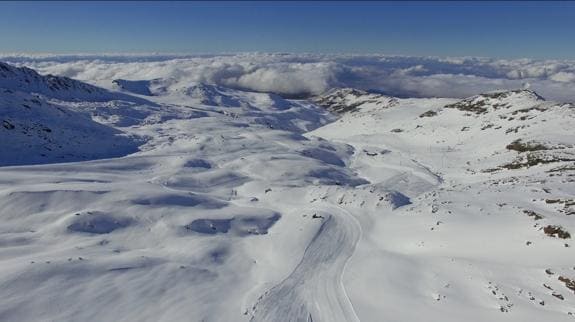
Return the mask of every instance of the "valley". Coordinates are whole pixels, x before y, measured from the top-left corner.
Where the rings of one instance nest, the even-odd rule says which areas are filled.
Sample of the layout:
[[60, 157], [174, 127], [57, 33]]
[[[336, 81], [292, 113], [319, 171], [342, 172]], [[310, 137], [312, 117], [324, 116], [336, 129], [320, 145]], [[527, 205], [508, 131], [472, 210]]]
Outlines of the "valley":
[[575, 105], [547, 100], [529, 89], [489, 92], [465, 98], [399, 98], [353, 89], [334, 89], [308, 99], [287, 99], [273, 93], [253, 92], [204, 83], [176, 83], [170, 79], [110, 80], [108, 89], [63, 77], [40, 75], [32, 70], [1, 63], [0, 76], [0, 252], [0, 321], [363, 321], [573, 321], [575, 317], [575, 271], [571, 235], [575, 230], [575, 141], [574, 137]]

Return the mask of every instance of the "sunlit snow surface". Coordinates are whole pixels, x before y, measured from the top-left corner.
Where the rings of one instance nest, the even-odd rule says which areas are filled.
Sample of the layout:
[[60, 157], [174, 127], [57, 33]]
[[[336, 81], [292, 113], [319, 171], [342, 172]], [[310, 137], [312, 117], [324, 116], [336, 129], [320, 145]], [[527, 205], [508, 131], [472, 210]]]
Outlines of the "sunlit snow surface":
[[[574, 108], [570, 105], [544, 101], [528, 90], [475, 97], [463, 104], [453, 99], [398, 99], [350, 91], [335, 91], [315, 102], [340, 101], [353, 107], [338, 116], [310, 101], [286, 100], [272, 94], [246, 92], [197, 83], [179, 91], [160, 91], [157, 80], [128, 84], [110, 100], [95, 100], [89, 94], [76, 101], [51, 96], [51, 92], [36, 94], [15, 90], [0, 93], [0, 120], [11, 124], [0, 127], [2, 155], [0, 173], [0, 321], [487, 321], [575, 321], [575, 294], [561, 278], [575, 279], [572, 240], [547, 235], [542, 228], [552, 225], [574, 233]], [[551, 149], [520, 153], [505, 147], [517, 139], [540, 142]], [[528, 153], [546, 162], [521, 166]], [[34, 98], [41, 103], [28, 109], [21, 105]], [[37, 109], [41, 118], [17, 112]], [[22, 134], [23, 126], [40, 125]]]

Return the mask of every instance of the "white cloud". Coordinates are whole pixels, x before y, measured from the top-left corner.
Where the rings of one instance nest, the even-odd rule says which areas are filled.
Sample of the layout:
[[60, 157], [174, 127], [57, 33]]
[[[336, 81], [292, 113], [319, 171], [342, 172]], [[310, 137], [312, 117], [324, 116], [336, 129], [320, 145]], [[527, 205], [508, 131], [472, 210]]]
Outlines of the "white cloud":
[[111, 86], [111, 80], [119, 78], [136, 80], [160, 78], [169, 79], [174, 86], [184, 87], [194, 82], [202, 82], [258, 91], [267, 91], [291, 95], [306, 93], [318, 94], [333, 87], [352, 87], [380, 91], [391, 95], [429, 97], [464, 97], [490, 90], [522, 88], [526, 82], [542, 95], [552, 99], [575, 102], [575, 61], [539, 60], [524, 59], [512, 60], [466, 57], [415, 57], [372, 55], [273, 54], [258, 53], [254, 54], [215, 55], [116, 55], [112, 54], [94, 55], [0, 55], [0, 60], [34, 68], [43, 73], [49, 73], [71, 77], [107, 87]]
[[301, 93], [320, 93], [329, 89], [336, 76], [337, 65], [333, 63], [283, 63], [262, 67], [258, 67], [249, 72], [245, 73], [239, 77], [223, 79], [223, 83], [229, 86], [245, 88], [266, 92], [270, 91], [293, 95]]
[[550, 79], [557, 82], [566, 83], [575, 83], [575, 73], [571, 72], [564, 72], [562, 71], [550, 76]]

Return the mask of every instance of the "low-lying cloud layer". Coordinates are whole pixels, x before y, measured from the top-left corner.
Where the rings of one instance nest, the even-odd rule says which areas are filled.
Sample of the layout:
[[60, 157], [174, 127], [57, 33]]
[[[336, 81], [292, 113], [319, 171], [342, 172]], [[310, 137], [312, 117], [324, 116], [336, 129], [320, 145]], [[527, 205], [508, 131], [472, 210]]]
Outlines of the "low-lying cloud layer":
[[70, 77], [110, 88], [112, 79], [145, 80], [163, 78], [184, 86], [189, 83], [202, 82], [236, 88], [278, 93], [289, 96], [297, 96], [319, 94], [334, 87], [351, 87], [382, 92], [391, 95], [405, 97], [466, 97], [482, 92], [500, 89], [514, 89], [528, 87], [547, 98], [562, 101], [575, 101], [575, 61], [539, 60], [522, 59], [504, 60], [485, 58], [460, 58], [414, 57], [375, 55], [268, 54], [200, 55], [0, 55], [0, 61], [31, 67], [44, 74], [48, 73]]

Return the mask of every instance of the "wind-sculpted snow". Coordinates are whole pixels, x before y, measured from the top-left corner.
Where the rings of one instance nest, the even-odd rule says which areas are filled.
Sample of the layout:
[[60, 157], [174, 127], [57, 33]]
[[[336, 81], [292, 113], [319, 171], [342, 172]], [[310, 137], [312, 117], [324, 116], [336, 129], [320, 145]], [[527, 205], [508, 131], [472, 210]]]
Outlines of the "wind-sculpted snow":
[[259, 235], [267, 234], [269, 228], [275, 224], [281, 217], [278, 213], [266, 216], [237, 216], [226, 219], [197, 219], [185, 226], [186, 229], [192, 231], [203, 234], [229, 233], [240, 236]]
[[197, 206], [205, 208], [220, 208], [225, 206], [225, 203], [220, 202], [207, 197], [200, 196], [193, 194], [162, 194], [158, 195], [139, 197], [131, 201], [133, 204], [148, 207], [159, 207], [159, 208], [167, 206], [192, 207]]
[[[234, 321], [249, 320], [248, 309], [257, 303], [257, 297], [289, 275], [323, 287], [317, 294], [331, 297], [322, 303], [321, 314], [314, 308], [309, 312], [318, 318], [338, 315], [354, 317], [340, 280], [360, 232], [350, 215], [338, 209], [314, 213], [306, 204], [307, 191], [327, 184], [349, 189], [367, 182], [345, 166], [355, 153], [351, 146], [301, 135], [307, 130], [319, 127], [335, 118], [327, 112], [308, 102], [286, 100], [275, 95], [218, 88], [216, 92], [205, 92], [207, 100], [197, 103], [185, 92], [174, 92], [148, 97], [157, 101], [152, 105], [133, 105], [125, 101], [104, 102], [62, 101], [40, 96], [41, 107], [30, 107], [29, 114], [14, 112], [10, 118], [13, 129], [2, 129], [8, 133], [21, 129], [16, 117], [49, 125], [53, 132], [77, 130], [90, 126], [145, 139], [139, 150], [129, 155], [106, 159], [93, 153], [90, 161], [52, 164], [54, 158], [47, 157], [34, 167], [21, 160], [14, 161], [17, 166], [0, 168], [0, 198], [2, 225], [0, 232], [0, 294], [5, 300], [0, 305], [0, 321], [66, 320], [181, 321], [185, 320]], [[113, 136], [105, 137], [94, 131], [83, 146], [87, 150], [121, 143]], [[31, 158], [34, 150], [0, 156], [5, 163], [16, 157]], [[222, 93], [240, 103], [230, 107], [213, 97]], [[331, 267], [322, 274], [311, 273], [314, 265]], [[19, 92], [3, 95], [2, 100], [17, 95], [33, 98], [32, 94]], [[284, 284], [283, 288], [299, 297], [306, 292], [300, 288], [289, 290]], [[305, 253], [301, 268], [291, 272]], [[7, 136], [6, 146], [18, 142]], [[69, 143], [74, 152], [85, 151]], [[29, 142], [42, 141], [36, 137], [30, 137]], [[259, 313], [267, 308], [262, 302]], [[299, 299], [290, 310], [300, 305]]]
[[97, 212], [88, 212], [86, 213], [79, 213], [75, 214], [76, 218], [74, 218], [71, 224], [67, 227], [68, 231], [95, 234], [107, 234], [112, 232], [115, 230], [124, 228], [129, 226], [132, 221], [128, 218], [118, 218], [108, 214]]

